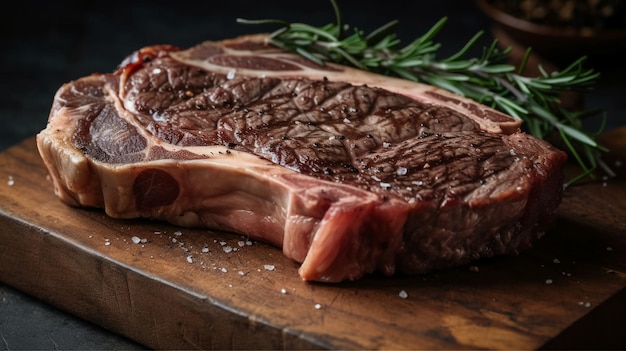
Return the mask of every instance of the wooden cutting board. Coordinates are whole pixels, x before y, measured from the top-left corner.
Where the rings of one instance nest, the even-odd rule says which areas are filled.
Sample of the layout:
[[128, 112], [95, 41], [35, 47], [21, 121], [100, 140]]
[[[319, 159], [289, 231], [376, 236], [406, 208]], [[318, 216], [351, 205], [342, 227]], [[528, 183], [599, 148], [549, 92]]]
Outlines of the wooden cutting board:
[[[481, 260], [470, 265], [421, 276], [385, 278], [373, 275], [356, 282], [329, 285], [302, 282], [297, 275], [297, 265], [284, 257], [279, 249], [235, 235], [203, 230], [180, 229], [157, 221], [110, 219], [98, 210], [75, 209], [64, 205], [54, 195], [32, 138], [0, 153], [0, 280], [57, 307], [156, 349], [313, 349], [459, 349], [622, 348], [626, 347], [626, 190], [623, 172], [617, 179], [567, 188], [557, 224], [534, 248], [518, 256]], [[613, 156], [626, 156], [626, 127], [604, 135]]]

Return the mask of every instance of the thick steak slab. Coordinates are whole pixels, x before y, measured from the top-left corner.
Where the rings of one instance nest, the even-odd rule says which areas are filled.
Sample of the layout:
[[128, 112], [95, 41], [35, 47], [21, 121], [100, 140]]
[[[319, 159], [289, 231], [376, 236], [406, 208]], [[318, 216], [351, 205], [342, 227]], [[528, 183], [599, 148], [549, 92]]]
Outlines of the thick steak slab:
[[55, 97], [47, 127], [37, 137], [39, 150], [48, 169], [57, 195], [68, 205], [104, 208], [108, 215], [119, 218], [144, 217], [164, 220], [180, 226], [203, 227], [239, 233], [280, 246], [288, 257], [302, 263], [299, 273], [303, 279], [333, 282], [358, 279], [367, 273], [420, 273], [466, 263], [476, 258], [515, 253], [530, 246], [552, 222], [561, 197], [565, 154], [545, 142], [519, 131], [519, 121], [472, 101], [429, 86], [334, 65], [319, 67], [304, 59], [264, 44], [264, 36], [259, 35], [218, 42], [207, 42], [183, 51], [167, 45], [143, 48], [127, 58], [115, 73], [90, 75], [61, 86]]

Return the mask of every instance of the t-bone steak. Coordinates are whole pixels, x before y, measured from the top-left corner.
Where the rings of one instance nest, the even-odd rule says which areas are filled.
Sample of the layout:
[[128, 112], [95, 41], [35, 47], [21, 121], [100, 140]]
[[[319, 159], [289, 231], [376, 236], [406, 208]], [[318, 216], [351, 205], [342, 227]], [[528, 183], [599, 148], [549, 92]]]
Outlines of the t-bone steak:
[[517, 253], [531, 246], [553, 222], [561, 197], [566, 154], [547, 143], [520, 131], [520, 121], [475, 102], [431, 86], [330, 64], [322, 66], [267, 44], [265, 35], [252, 35], [216, 42], [205, 42], [185, 50], [165, 45], [144, 47], [126, 58], [113, 73], [89, 75], [63, 85], [56, 94], [46, 128], [37, 135], [38, 148], [59, 198], [68, 205], [103, 208], [109, 216], [117, 218], [153, 218], [184, 227], [199, 227], [238, 233], [281, 247], [286, 256], [300, 263], [299, 274], [303, 280], [333, 282], [358, 279], [369, 272], [415, 274], [464, 264], [478, 258]]

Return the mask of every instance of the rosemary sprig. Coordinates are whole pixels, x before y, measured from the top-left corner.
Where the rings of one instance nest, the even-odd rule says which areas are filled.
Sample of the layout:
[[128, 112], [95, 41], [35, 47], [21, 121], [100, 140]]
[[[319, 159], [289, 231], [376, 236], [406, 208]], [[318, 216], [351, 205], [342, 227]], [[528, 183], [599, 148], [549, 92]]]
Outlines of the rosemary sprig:
[[597, 168], [601, 167], [610, 175], [612, 171], [601, 162], [600, 154], [607, 150], [596, 142], [595, 135], [583, 131], [582, 119], [602, 111], [594, 110], [575, 112], [569, 111], [560, 105], [560, 94], [566, 91], [586, 92], [592, 89], [600, 74], [584, 67], [584, 57], [577, 60], [561, 71], [549, 73], [539, 66], [540, 75], [534, 78], [521, 75], [527, 64], [530, 53], [528, 49], [519, 67], [506, 63], [511, 48], [500, 50], [495, 39], [489, 47], [485, 47], [480, 57], [465, 57], [483, 35], [483, 31], [476, 33], [457, 53], [439, 60], [436, 55], [442, 45], [432, 40], [445, 25], [447, 18], [442, 18], [428, 31], [405, 46], [401, 46], [395, 31], [399, 21], [391, 21], [368, 34], [356, 28], [348, 35], [350, 27], [343, 22], [343, 17], [335, 0], [331, 0], [336, 16], [336, 23], [318, 27], [303, 23], [290, 23], [278, 20], [237, 20], [242, 23], [264, 24], [273, 23], [282, 26], [269, 35], [269, 42], [285, 50], [297, 53], [319, 64], [331, 62], [352, 66], [361, 69], [386, 75], [399, 77], [436, 86], [475, 100], [522, 120], [527, 131], [539, 138], [555, 137], [560, 139], [583, 170], [582, 174], [569, 181], [569, 185], [587, 177], [593, 177]]

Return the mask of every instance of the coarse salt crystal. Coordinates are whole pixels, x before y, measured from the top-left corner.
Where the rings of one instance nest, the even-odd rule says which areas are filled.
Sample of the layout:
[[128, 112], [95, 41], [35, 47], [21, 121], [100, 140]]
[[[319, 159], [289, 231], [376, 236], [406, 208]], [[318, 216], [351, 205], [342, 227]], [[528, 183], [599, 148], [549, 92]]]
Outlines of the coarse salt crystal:
[[244, 276], [245, 274], [246, 273], [242, 271], [238, 271], [238, 273], [240, 276]]
[[251, 246], [253, 244], [252, 241], [248, 240], [247, 239], [246, 244], [247, 246]]
[[546, 279], [545, 284], [547, 284], [548, 285], [553, 283], [553, 280], [551, 279]]
[[404, 290], [401, 290], [398, 295], [399, 295], [400, 298], [406, 299], [408, 297], [408, 293]]
[[228, 272], [229, 271], [225, 268], [223, 267], [219, 269], [221, 270], [220, 271], [224, 273]]
[[396, 170], [396, 174], [400, 176], [406, 175], [408, 173], [408, 169], [405, 167], [400, 167]]
[[234, 70], [230, 70], [227, 74], [227, 79], [230, 80], [234, 79], [236, 74], [236, 71]]
[[287, 292], [288, 291], [284, 288], [283, 288], [280, 290], [281, 294], [286, 294]]
[[613, 248], [612, 247], [608, 247], [607, 246], [606, 251], [613, 251]]
[[186, 257], [187, 262], [191, 264], [192, 262], [193, 264], [193, 257], [190, 255]]
[[201, 251], [204, 253], [208, 253], [209, 252], [209, 248], [208, 247], [204, 247]]
[[229, 253], [233, 251], [233, 248], [230, 246], [225, 246], [224, 245], [223, 250], [225, 253]]
[[10, 186], [13, 186], [15, 184], [13, 176], [9, 176], [8, 179], [7, 183], [9, 187]]
[[558, 264], [560, 264], [560, 260], [556, 258], [553, 260], [553, 263]]
[[182, 232], [180, 231], [176, 231], [172, 234], [176, 236], [181, 236], [182, 234]]
[[391, 189], [391, 184], [389, 183], [384, 182], [380, 182], [380, 187], [384, 189]]
[[221, 241], [218, 243], [222, 246], [225, 246], [227, 243], [225, 241]]
[[159, 68], [155, 68], [152, 70], [152, 74], [157, 74], [161, 73], [162, 70]]
[[321, 304], [318, 303], [314, 305], [314, 308], [317, 309], [321, 309], [322, 305], [321, 307]]
[[275, 270], [275, 266], [274, 265], [266, 264], [265, 266], [264, 264], [264, 269], [270, 271], [271, 271]]
[[239, 241], [238, 242], [238, 246], [241, 247], [245, 246], [245, 242], [241, 240]]
[[141, 240], [140, 238], [136, 236], [132, 236], [131, 239], [133, 243], [138, 244], [142, 241]]

